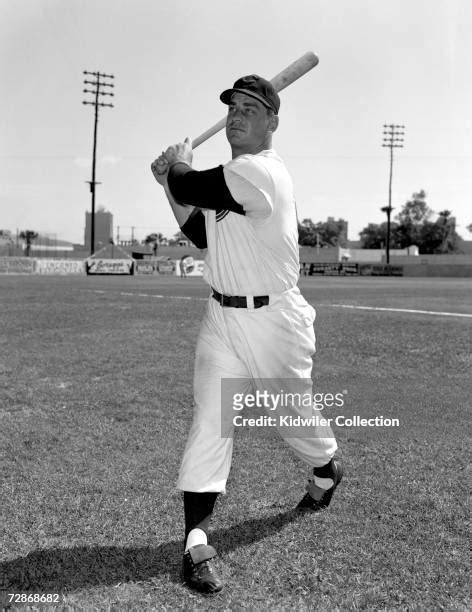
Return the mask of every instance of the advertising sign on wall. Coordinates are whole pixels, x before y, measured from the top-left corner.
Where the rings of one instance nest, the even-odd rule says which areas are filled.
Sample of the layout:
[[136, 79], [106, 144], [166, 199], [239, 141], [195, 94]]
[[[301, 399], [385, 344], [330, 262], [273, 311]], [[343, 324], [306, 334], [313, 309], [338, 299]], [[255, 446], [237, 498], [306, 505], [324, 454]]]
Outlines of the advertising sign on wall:
[[36, 259], [36, 272], [40, 274], [60, 275], [79, 274], [85, 274], [85, 266], [83, 260], [74, 260]]
[[139, 261], [138, 259], [135, 264], [135, 272], [138, 274], [151, 274], [155, 273], [156, 269], [156, 264], [153, 262], [151, 262], [143, 260]]
[[134, 260], [130, 259], [95, 259], [91, 258], [86, 261], [86, 268], [87, 274], [133, 274], [134, 268], [133, 269]]
[[199, 277], [203, 276], [204, 260], [197, 260], [190, 256], [186, 256], [176, 261], [176, 276], [182, 276], [186, 277], [190, 276], [193, 277], [197, 276]]
[[403, 276], [403, 266], [396, 265], [378, 264], [373, 264], [371, 265], [362, 265], [360, 271], [361, 275], [384, 276]]
[[162, 260], [158, 262], [157, 267], [158, 273], [161, 274], [167, 274], [171, 275], [175, 273], [176, 266], [174, 262], [175, 261], [173, 261], [169, 259], [165, 259], [167, 260]]
[[358, 268], [358, 264], [354, 263], [311, 263], [309, 270], [309, 275], [327, 275], [336, 276], [353, 275], [357, 275], [359, 272]]
[[0, 273], [7, 274], [32, 274], [35, 270], [35, 260], [25, 257], [2, 257], [0, 260]]

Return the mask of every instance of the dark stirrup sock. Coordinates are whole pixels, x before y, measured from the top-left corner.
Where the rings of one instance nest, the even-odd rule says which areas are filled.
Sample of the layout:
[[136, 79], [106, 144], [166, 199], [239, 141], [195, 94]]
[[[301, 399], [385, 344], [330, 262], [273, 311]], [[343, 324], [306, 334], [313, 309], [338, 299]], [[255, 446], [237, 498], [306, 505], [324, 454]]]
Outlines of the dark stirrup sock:
[[184, 501], [185, 527], [185, 540], [192, 529], [199, 528], [208, 534], [209, 525], [211, 517], [218, 494], [215, 492], [200, 493], [184, 491], [183, 497]]

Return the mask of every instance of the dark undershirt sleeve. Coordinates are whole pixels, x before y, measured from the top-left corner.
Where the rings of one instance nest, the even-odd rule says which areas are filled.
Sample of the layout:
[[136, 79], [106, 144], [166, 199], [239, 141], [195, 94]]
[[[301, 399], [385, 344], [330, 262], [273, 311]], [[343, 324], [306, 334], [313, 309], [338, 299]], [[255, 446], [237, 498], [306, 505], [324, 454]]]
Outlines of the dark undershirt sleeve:
[[180, 229], [195, 245], [198, 249], [203, 249], [207, 248], [207, 241], [204, 215], [200, 209], [195, 208], [192, 212], [187, 220]]
[[201, 208], [213, 210], [228, 210], [243, 215], [245, 214], [243, 206], [234, 200], [226, 184], [222, 165], [212, 169], [201, 171], [195, 171], [185, 163], [179, 162], [170, 167], [168, 178], [168, 186], [173, 197], [177, 203], [191, 205]]

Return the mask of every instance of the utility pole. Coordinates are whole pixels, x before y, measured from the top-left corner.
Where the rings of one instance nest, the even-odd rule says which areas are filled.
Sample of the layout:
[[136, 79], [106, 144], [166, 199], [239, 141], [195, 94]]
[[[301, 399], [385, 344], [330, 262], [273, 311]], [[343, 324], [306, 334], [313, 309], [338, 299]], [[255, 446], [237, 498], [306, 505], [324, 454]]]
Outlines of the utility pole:
[[382, 147], [390, 148], [390, 164], [389, 187], [388, 206], [381, 208], [382, 212], [386, 212], [387, 216], [386, 259], [387, 266], [390, 262], [390, 245], [391, 213], [393, 209], [391, 204], [392, 202], [392, 185], [393, 163], [393, 148], [403, 148], [404, 137], [404, 125], [390, 124], [384, 124], [383, 139]]
[[93, 154], [92, 169], [92, 180], [86, 182], [90, 184], [90, 190], [92, 195], [91, 214], [91, 249], [90, 254], [93, 255], [95, 248], [95, 185], [99, 183], [95, 180], [96, 176], [96, 160], [97, 138], [98, 112], [99, 107], [113, 107], [113, 104], [108, 104], [99, 102], [99, 96], [114, 96], [114, 94], [102, 89], [108, 87], [113, 88], [114, 84], [106, 81], [106, 79], [114, 79], [114, 75], [109, 75], [99, 72], [95, 72], [83, 71], [83, 74], [93, 77], [96, 80], [84, 80], [85, 86], [90, 85], [95, 88], [94, 90], [84, 89], [82, 93], [88, 93], [94, 95], [94, 101], [83, 101], [83, 105], [93, 105], [95, 109], [94, 126]]

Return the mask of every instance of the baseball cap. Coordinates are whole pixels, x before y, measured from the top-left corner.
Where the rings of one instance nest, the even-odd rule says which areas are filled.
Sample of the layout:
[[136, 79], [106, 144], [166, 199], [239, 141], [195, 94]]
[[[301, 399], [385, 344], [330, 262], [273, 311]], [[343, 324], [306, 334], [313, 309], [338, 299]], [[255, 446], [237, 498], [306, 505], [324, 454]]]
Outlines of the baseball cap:
[[242, 93], [254, 98], [278, 114], [280, 106], [280, 99], [277, 93], [271, 83], [265, 79], [257, 75], [253, 74], [240, 78], [234, 83], [233, 88], [223, 91], [219, 99], [226, 104], [230, 104], [232, 93]]

